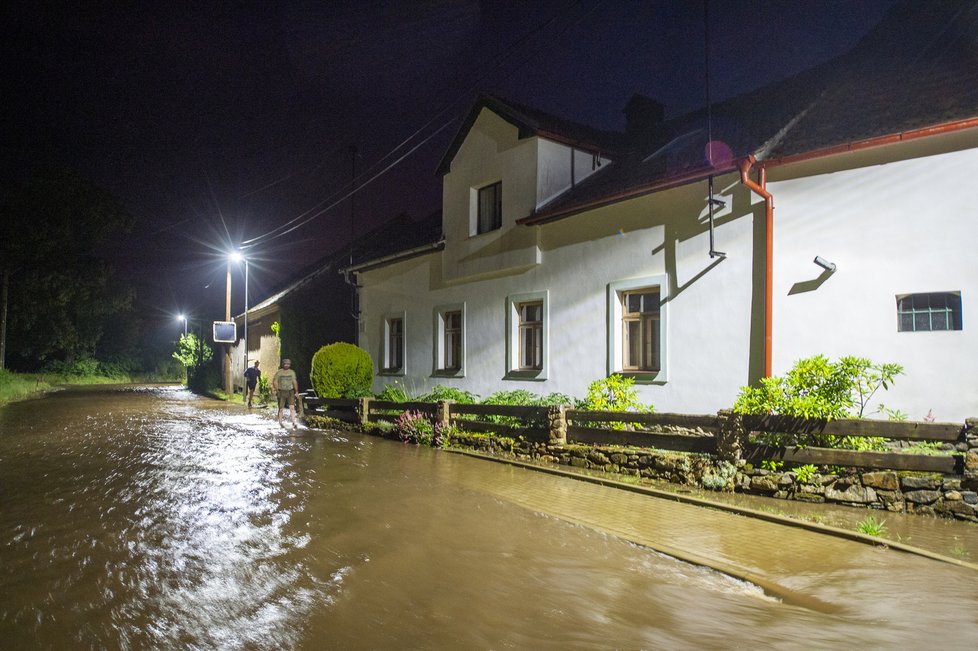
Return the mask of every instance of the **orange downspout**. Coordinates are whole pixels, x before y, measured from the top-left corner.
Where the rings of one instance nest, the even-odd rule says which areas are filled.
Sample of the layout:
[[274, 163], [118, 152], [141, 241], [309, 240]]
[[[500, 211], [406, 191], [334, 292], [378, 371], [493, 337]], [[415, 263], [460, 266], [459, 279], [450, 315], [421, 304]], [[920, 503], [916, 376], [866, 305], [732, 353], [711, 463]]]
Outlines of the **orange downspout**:
[[754, 156], [750, 155], [747, 159], [740, 161], [738, 165], [740, 169], [742, 183], [765, 200], [765, 283], [764, 328], [764, 377], [770, 377], [772, 372], [773, 320], [773, 195], [766, 190], [766, 171], [764, 167], [759, 168], [759, 183], [752, 180], [749, 175], [750, 170], [756, 161]]

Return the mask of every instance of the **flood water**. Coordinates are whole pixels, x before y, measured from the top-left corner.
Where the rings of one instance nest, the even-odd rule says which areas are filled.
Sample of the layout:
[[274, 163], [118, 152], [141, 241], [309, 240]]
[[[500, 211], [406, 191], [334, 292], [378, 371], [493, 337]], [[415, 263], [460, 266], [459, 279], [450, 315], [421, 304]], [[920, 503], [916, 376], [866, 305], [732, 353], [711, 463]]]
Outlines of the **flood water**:
[[[321, 649], [543, 649], [918, 648], [973, 649], [978, 645], [978, 571], [912, 555], [690, 506], [494, 463], [356, 434], [302, 430], [293, 436], [265, 418], [170, 387], [71, 390], [0, 408], [0, 647], [8, 649], [60, 648]], [[675, 560], [634, 541], [667, 544], [750, 571], [813, 601], [791, 600], [719, 572]]]

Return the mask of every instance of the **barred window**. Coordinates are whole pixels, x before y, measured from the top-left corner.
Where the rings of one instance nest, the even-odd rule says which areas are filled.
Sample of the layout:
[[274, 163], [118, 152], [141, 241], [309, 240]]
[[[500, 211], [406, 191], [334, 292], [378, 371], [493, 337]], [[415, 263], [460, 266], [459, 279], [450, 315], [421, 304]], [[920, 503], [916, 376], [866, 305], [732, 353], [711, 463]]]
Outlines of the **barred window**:
[[941, 331], [962, 330], [962, 305], [960, 292], [935, 292], [903, 295], [897, 297], [898, 332]]

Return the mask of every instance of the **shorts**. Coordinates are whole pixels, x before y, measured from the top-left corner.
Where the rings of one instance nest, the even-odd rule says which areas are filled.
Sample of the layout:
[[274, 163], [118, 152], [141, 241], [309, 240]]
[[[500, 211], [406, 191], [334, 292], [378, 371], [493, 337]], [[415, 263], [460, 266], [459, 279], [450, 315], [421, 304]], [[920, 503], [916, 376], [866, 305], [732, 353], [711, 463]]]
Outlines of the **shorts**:
[[295, 393], [290, 389], [286, 390], [277, 390], [278, 408], [291, 407], [295, 406]]

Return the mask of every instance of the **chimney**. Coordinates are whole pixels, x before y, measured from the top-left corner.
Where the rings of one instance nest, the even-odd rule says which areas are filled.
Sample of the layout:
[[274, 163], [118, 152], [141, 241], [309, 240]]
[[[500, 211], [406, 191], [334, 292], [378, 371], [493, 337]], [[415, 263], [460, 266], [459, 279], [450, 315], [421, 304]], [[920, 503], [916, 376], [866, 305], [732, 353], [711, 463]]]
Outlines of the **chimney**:
[[644, 138], [649, 138], [664, 120], [665, 109], [662, 104], [648, 97], [638, 94], [634, 94], [625, 106], [624, 111], [626, 119], [626, 133], [629, 139]]

